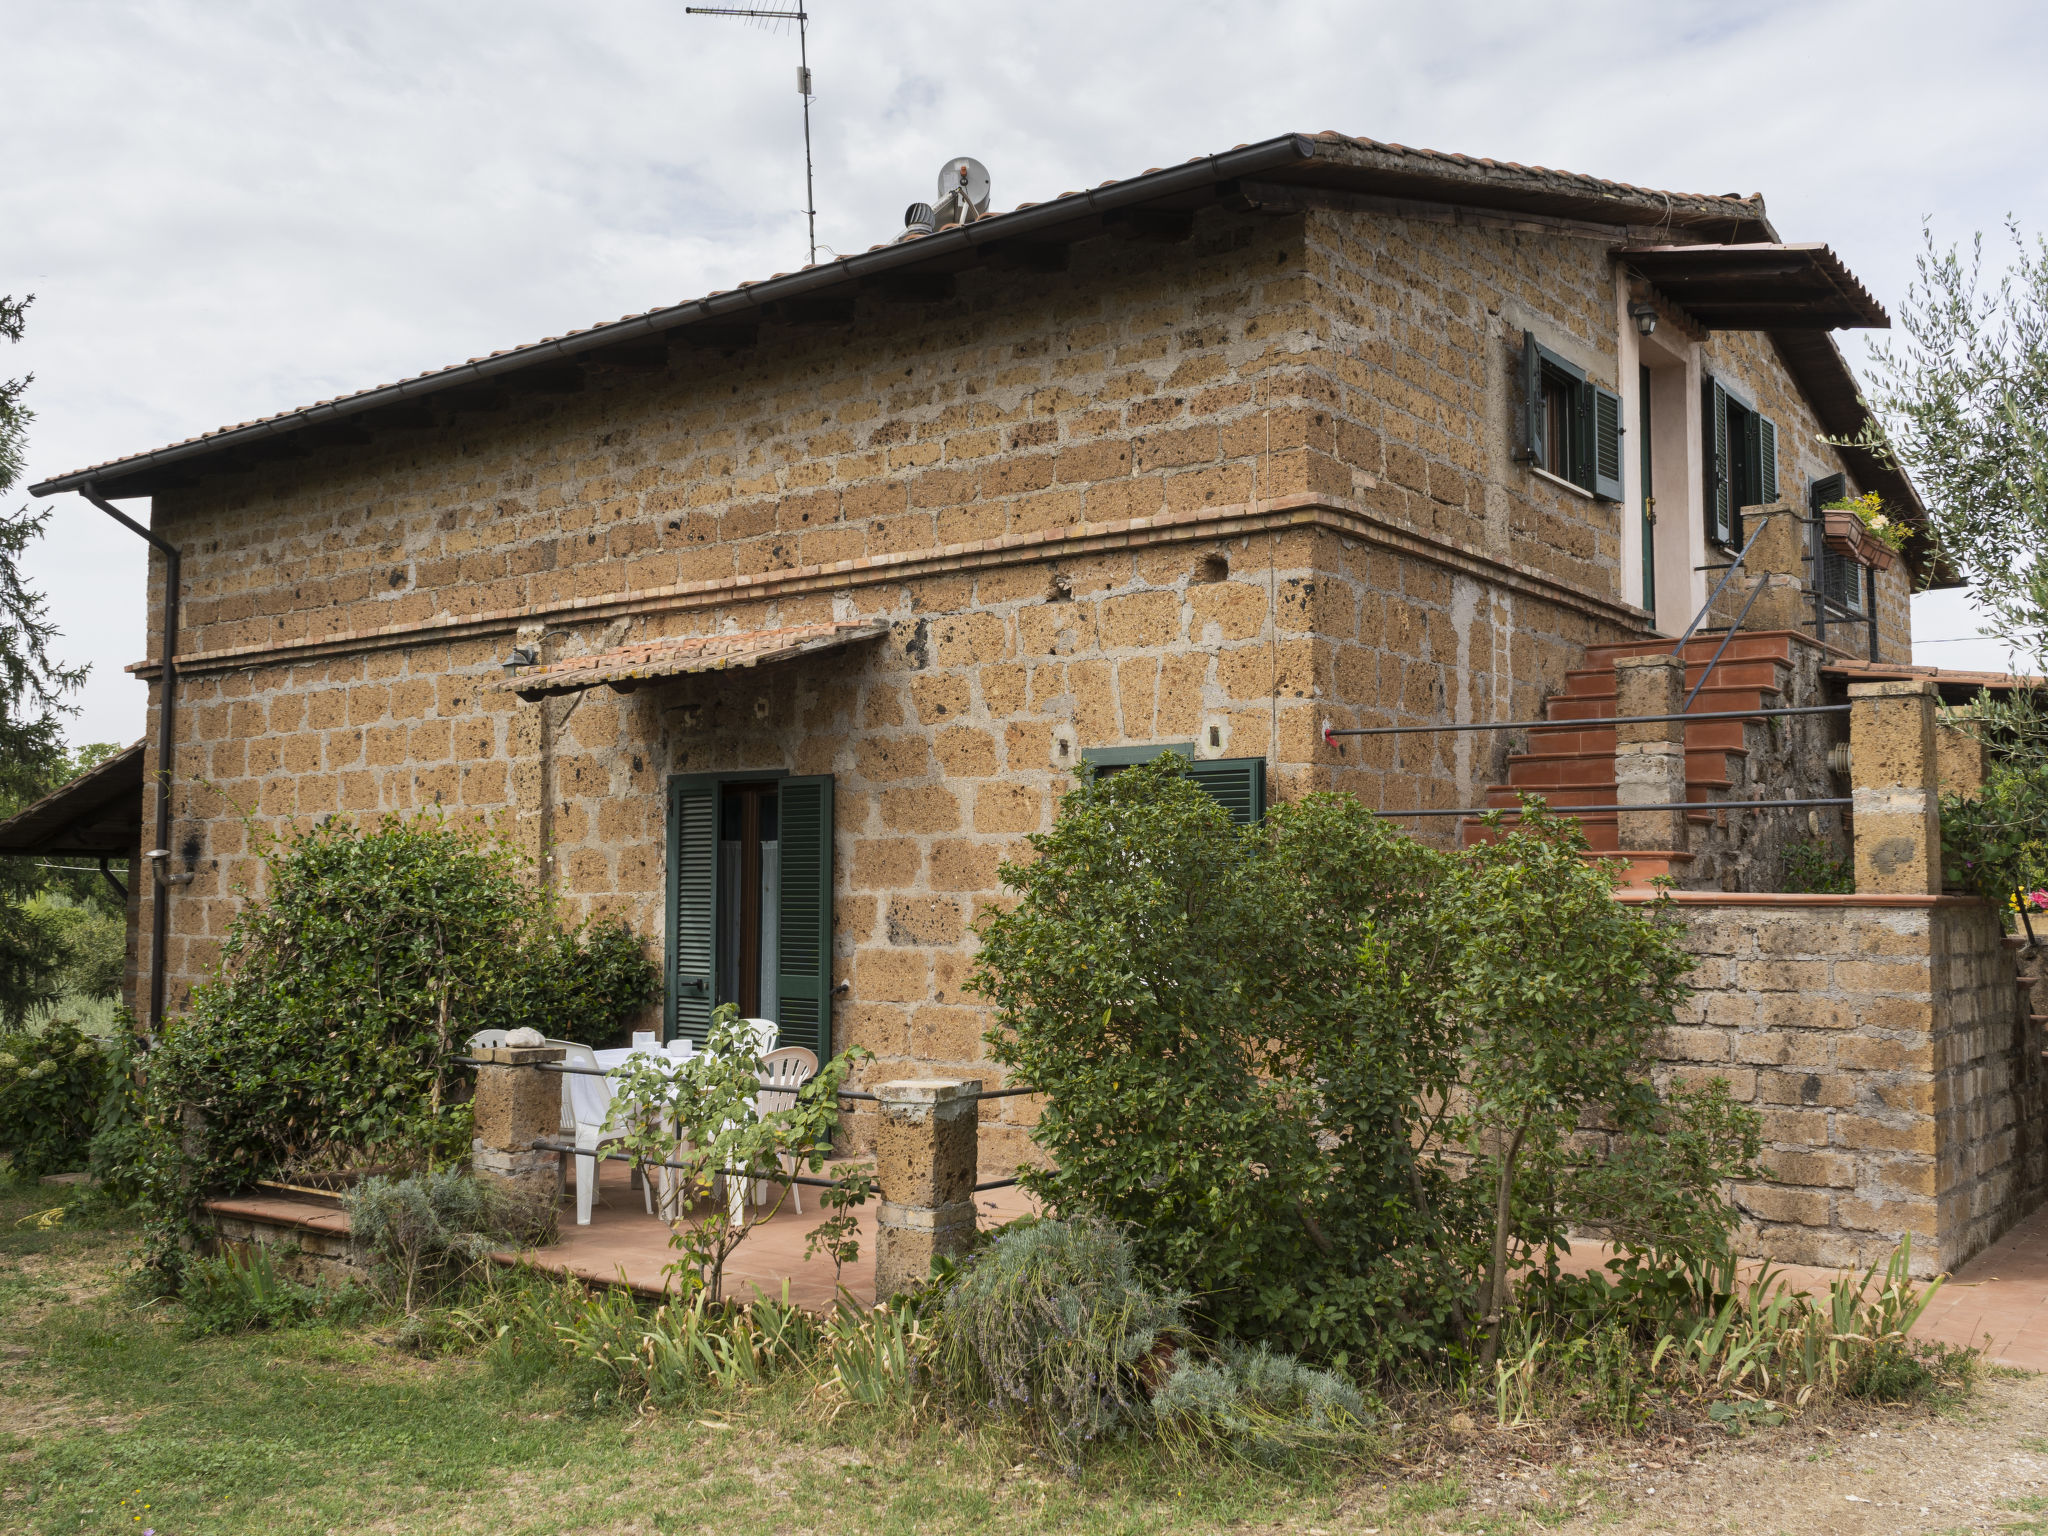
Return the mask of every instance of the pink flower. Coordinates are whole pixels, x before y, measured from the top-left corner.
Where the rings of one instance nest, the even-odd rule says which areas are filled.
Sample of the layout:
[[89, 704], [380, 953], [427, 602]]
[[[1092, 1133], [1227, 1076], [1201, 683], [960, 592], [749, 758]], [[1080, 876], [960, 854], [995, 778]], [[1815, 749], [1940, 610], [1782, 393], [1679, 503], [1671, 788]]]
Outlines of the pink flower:
[[2048, 887], [2027, 893], [2026, 898], [2027, 904], [2036, 910], [2043, 911], [2048, 911]]

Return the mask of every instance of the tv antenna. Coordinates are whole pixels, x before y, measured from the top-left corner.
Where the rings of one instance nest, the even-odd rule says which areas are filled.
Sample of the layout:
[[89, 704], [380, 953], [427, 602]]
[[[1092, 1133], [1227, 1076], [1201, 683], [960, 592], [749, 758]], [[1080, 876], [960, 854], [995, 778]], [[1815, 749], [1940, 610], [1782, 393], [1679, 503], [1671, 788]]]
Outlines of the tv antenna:
[[806, 170], [806, 197], [810, 262], [815, 265], [817, 252], [815, 229], [816, 216], [809, 111], [812, 98], [812, 80], [807, 61], [806, 13], [800, 6], [796, 9], [764, 9], [686, 6], [686, 14], [726, 16], [772, 21], [794, 20], [798, 25], [800, 62], [797, 77], [798, 88], [803, 100], [803, 117]]

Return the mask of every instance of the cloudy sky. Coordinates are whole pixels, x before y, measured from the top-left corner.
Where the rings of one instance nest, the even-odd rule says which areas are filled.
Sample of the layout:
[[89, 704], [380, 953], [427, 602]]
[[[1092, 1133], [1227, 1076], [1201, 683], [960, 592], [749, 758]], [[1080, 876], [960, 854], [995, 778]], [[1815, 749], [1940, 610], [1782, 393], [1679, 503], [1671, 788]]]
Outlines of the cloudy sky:
[[[34, 370], [33, 479], [802, 263], [802, 156], [794, 31], [686, 13], [682, 0], [147, 0], [0, 0], [0, 292], [36, 293], [27, 342], [0, 354], [0, 374]], [[2007, 215], [2047, 228], [2048, 23], [2040, 6], [1999, 0], [1656, 3], [1203, 3], [1199, 0], [810, 0], [820, 243], [847, 252], [890, 237], [947, 156], [971, 153], [991, 166], [998, 209], [1285, 131], [1331, 129], [1687, 191], [1762, 193], [1785, 238], [1827, 240], [1894, 310], [1910, 279], [1923, 219], [1944, 242], [1998, 229]], [[93, 665], [73, 739], [132, 739], [141, 732], [142, 688], [120, 669], [143, 653], [141, 542], [65, 496], [30, 570], [50, 596], [68, 658]], [[1920, 637], [1943, 642], [1975, 630], [1963, 603], [1939, 593], [1920, 602]], [[1921, 660], [1999, 666], [1995, 645], [1926, 644]]]

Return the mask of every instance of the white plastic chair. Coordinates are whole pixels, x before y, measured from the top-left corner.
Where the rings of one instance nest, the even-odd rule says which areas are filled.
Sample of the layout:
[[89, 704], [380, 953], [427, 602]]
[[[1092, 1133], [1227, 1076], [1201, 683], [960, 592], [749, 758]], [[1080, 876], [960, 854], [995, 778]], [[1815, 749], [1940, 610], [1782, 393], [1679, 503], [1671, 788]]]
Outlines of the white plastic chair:
[[755, 1057], [764, 1057], [776, 1049], [776, 1042], [779, 1035], [779, 1024], [773, 1020], [762, 1018], [743, 1018], [740, 1022], [749, 1028], [754, 1037], [753, 1045]]
[[[805, 1047], [789, 1047], [768, 1051], [761, 1057], [759, 1079], [762, 1086], [756, 1102], [758, 1112], [763, 1115], [792, 1107], [796, 1101], [797, 1091], [816, 1074], [819, 1064], [815, 1053]], [[782, 1154], [783, 1172], [794, 1178], [800, 1162], [794, 1154]], [[800, 1187], [793, 1183], [789, 1186], [798, 1215], [803, 1213]], [[755, 1205], [763, 1203], [759, 1180], [752, 1180]]]
[[[613, 1093], [607, 1077], [581, 1072], [564, 1074], [565, 1115], [576, 1146], [577, 1190], [577, 1225], [589, 1225], [598, 1179], [598, 1155], [603, 1145], [624, 1139], [627, 1131], [613, 1121]], [[550, 1040], [548, 1044], [561, 1046], [565, 1051], [564, 1066], [591, 1068], [599, 1066], [590, 1047], [571, 1042]], [[642, 1177], [643, 1190], [648, 1214], [653, 1214], [654, 1200], [651, 1182]]]

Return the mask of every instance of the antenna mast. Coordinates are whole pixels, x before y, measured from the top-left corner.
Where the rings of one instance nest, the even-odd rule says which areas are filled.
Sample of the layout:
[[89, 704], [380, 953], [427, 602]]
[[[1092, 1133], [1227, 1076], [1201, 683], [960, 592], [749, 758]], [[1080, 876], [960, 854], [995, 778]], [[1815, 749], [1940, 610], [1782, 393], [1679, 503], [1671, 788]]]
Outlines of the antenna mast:
[[798, 84], [803, 100], [803, 121], [806, 167], [806, 203], [810, 262], [815, 265], [817, 248], [815, 225], [816, 214], [809, 109], [812, 100], [811, 75], [807, 61], [806, 12], [802, 9], [760, 9], [686, 6], [686, 14], [718, 15], [767, 20], [795, 20], [798, 26], [800, 57]]

